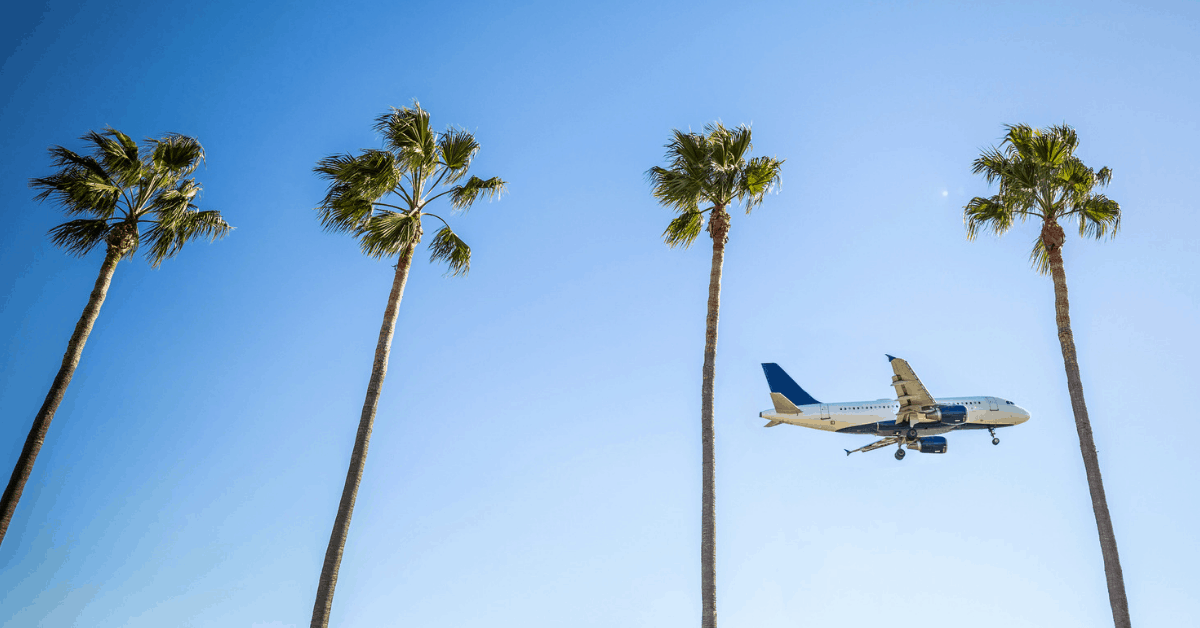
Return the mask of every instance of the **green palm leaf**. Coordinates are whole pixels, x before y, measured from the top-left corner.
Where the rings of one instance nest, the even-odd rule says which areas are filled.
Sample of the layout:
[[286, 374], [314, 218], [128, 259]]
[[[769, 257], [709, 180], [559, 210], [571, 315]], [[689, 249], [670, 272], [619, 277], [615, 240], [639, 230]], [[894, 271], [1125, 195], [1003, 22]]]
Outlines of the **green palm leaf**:
[[472, 161], [480, 146], [471, 133], [461, 129], [451, 129], [441, 135], [438, 140], [438, 145], [441, 163], [446, 169], [445, 183], [452, 183], [458, 181], [468, 170]]
[[506, 190], [506, 183], [495, 176], [486, 180], [472, 175], [466, 184], [451, 189], [451, 203], [454, 208], [460, 210], [467, 210], [482, 194], [490, 200], [500, 197]]
[[198, 141], [190, 137], [175, 133], [167, 134], [163, 139], [150, 139], [153, 146], [151, 162], [156, 171], [170, 173], [177, 177], [186, 176], [194, 171], [205, 158], [204, 150]]
[[408, 213], [384, 212], [367, 220], [359, 230], [361, 248], [364, 254], [375, 258], [379, 258], [398, 254], [407, 247], [415, 247], [420, 241], [422, 232], [420, 214]]
[[145, 165], [141, 162], [138, 144], [125, 134], [111, 128], [107, 128], [104, 132], [99, 133], [91, 131], [83, 137], [94, 145], [94, 156], [114, 182], [126, 188], [136, 186], [145, 171]]
[[695, 210], [690, 210], [682, 213], [670, 222], [662, 235], [665, 242], [671, 248], [679, 247], [686, 248], [690, 246], [703, 230], [703, 213]]
[[429, 246], [431, 254], [430, 262], [445, 261], [449, 268], [448, 275], [465, 275], [469, 272], [470, 258], [470, 247], [463, 242], [447, 225], [438, 231]]
[[101, 219], [76, 219], [58, 225], [51, 229], [49, 233], [54, 244], [67, 250], [69, 254], [81, 257], [87, 254], [97, 245], [104, 241], [109, 229], [108, 221]]

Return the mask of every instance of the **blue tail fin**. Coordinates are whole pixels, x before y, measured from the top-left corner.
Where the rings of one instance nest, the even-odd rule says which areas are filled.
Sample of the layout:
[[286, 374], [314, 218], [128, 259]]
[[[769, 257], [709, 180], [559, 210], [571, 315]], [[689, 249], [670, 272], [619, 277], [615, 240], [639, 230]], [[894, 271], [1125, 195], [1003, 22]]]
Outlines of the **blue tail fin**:
[[788, 398], [793, 404], [800, 405], [819, 404], [819, 402], [806, 392], [780, 367], [774, 363], [763, 363], [762, 366], [771, 392], [777, 392]]

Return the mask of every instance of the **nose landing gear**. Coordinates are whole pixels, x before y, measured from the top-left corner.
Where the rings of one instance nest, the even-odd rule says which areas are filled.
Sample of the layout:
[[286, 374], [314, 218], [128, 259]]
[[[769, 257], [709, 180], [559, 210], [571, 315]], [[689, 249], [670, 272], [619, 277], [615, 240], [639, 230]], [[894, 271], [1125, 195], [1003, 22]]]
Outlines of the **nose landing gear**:
[[1000, 439], [995, 436], [994, 427], [989, 427], [988, 429], [989, 433], [992, 437], [992, 444], [997, 446], [1000, 442]]

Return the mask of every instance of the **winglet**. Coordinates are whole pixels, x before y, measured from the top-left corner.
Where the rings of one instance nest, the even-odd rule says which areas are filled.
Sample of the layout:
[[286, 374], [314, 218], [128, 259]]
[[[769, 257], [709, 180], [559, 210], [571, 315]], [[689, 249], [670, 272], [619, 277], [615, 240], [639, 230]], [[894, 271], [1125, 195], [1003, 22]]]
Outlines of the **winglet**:
[[852, 453], [851, 450], [843, 450], [845, 451], [847, 456], [848, 456]]
[[885, 354], [889, 361], [890, 362], [896, 360], [897, 358], [891, 355], [887, 354]]

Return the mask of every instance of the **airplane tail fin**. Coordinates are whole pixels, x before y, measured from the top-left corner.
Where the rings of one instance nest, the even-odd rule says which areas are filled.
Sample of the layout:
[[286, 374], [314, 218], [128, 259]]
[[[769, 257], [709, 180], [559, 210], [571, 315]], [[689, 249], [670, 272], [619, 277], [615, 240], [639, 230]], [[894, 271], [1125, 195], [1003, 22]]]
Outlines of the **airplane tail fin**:
[[800, 387], [777, 363], [763, 363], [762, 366], [771, 392], [781, 394], [795, 405], [807, 405], [820, 403]]

